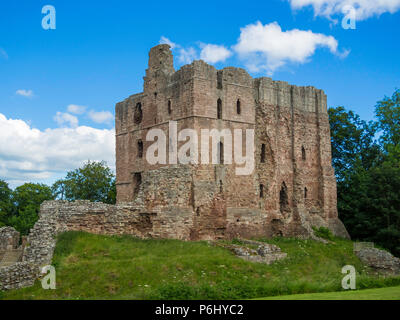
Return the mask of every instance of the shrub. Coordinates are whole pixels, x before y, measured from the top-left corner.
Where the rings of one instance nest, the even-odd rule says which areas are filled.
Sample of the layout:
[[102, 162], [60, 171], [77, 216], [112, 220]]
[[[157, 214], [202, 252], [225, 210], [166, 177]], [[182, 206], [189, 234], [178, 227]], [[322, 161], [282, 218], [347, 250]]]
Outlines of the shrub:
[[334, 235], [332, 234], [331, 230], [325, 227], [322, 227], [322, 226], [318, 228], [314, 226], [313, 225], [314, 234], [318, 237], [328, 240], [332, 240], [334, 239]]

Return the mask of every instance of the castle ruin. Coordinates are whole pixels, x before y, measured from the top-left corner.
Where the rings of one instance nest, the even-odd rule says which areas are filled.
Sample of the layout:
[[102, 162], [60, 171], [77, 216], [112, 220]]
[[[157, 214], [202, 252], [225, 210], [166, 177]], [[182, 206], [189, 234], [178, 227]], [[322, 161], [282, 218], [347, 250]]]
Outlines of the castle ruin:
[[[297, 236], [312, 233], [311, 226], [326, 226], [336, 235], [349, 237], [338, 216], [336, 198], [336, 182], [331, 160], [330, 131], [326, 96], [323, 91], [312, 87], [299, 87], [265, 77], [253, 79], [244, 69], [229, 67], [219, 70], [201, 60], [195, 61], [175, 71], [169, 45], [163, 44], [152, 48], [149, 54], [149, 63], [144, 80], [143, 92], [133, 95], [116, 105], [116, 146], [117, 202], [147, 215], [148, 224], [154, 230], [157, 224], [161, 225], [159, 236], [196, 240], [241, 237]], [[171, 121], [176, 121], [178, 131], [185, 129], [195, 129], [200, 137], [202, 129], [254, 130], [254, 169], [250, 175], [236, 175], [235, 164], [224, 164], [224, 138], [218, 144], [220, 164], [186, 163], [150, 164], [146, 159], [146, 152], [154, 142], [145, 140], [149, 131], [156, 128], [167, 133], [167, 151], [171, 153], [172, 138], [176, 139], [176, 133], [171, 132]], [[213, 141], [209, 142], [210, 159]], [[178, 148], [186, 142], [178, 141]]]
[[[20, 247], [19, 234], [9, 227], [0, 228], [0, 291], [32, 286], [42, 271], [42, 267], [51, 263], [58, 233], [69, 231], [82, 231], [106, 235], [127, 234], [141, 238], [171, 238], [185, 240], [210, 240], [240, 238], [262, 238], [278, 236], [315, 237], [311, 227], [328, 227], [335, 235], [348, 238], [348, 233], [338, 217], [336, 203], [336, 182], [331, 162], [330, 130], [327, 109], [326, 96], [323, 91], [310, 87], [299, 87], [265, 77], [253, 79], [244, 69], [230, 67], [218, 70], [202, 61], [195, 61], [175, 72], [173, 66], [173, 58], [169, 45], [159, 45], [151, 49], [142, 93], [133, 95], [116, 105], [116, 139], [117, 205], [86, 201], [46, 201], [42, 203], [38, 220]], [[218, 163], [149, 163], [146, 156], [154, 141], [147, 141], [147, 135], [153, 128], [168, 134], [166, 150], [173, 154], [186, 142], [181, 140], [171, 149], [177, 139], [176, 132], [170, 132], [176, 123], [176, 130], [193, 129], [199, 136], [202, 129], [234, 132], [235, 128], [254, 131], [253, 148], [244, 143], [243, 154], [250, 154], [254, 161], [254, 167], [249, 174], [236, 174], [237, 164], [224, 161], [229, 157], [226, 136], [220, 141], [211, 141], [205, 151], [210, 157], [214, 143], [218, 148]]]

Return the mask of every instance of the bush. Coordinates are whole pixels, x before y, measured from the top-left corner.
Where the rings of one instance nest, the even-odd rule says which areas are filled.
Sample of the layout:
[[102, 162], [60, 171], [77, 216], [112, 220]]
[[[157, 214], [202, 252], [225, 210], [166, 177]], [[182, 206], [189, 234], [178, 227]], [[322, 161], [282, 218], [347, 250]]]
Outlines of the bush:
[[313, 225], [314, 234], [315, 236], [328, 240], [334, 240], [334, 236], [331, 231], [331, 230], [325, 227], [322, 227], [318, 228], [314, 226]]

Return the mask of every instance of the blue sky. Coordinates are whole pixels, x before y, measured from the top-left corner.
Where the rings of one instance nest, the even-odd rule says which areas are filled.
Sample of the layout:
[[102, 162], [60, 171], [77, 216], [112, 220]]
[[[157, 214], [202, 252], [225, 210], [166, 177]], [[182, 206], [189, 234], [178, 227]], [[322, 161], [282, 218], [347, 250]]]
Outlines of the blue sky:
[[[343, 15], [339, 10], [343, 0], [327, 0], [323, 9], [313, 6], [314, 0], [226, 1], [88, 1], [2, 1], [0, 9], [0, 123], [3, 127], [0, 150], [0, 179], [5, 179], [13, 186], [29, 181], [50, 183], [89, 158], [93, 160], [105, 159], [113, 166], [113, 116], [115, 103], [134, 93], [141, 91], [150, 47], [158, 44], [162, 36], [174, 43], [175, 67], [179, 68], [185, 62], [205, 56], [218, 68], [231, 65], [246, 68], [253, 77], [270, 76], [276, 80], [283, 80], [296, 85], [312, 85], [325, 90], [329, 106], [343, 105], [357, 112], [363, 119], [372, 120], [375, 102], [400, 87], [400, 0], [385, 0], [383, 5], [375, 5], [365, 0], [356, 1], [356, 29], [343, 29], [341, 23]], [[49, 4], [56, 8], [56, 30], [42, 29], [42, 7]], [[256, 31], [265, 42], [251, 43], [251, 33]], [[225, 49], [204, 56], [206, 45], [215, 45], [211, 49]], [[248, 44], [257, 46], [251, 53]], [[288, 50], [295, 41], [295, 50]], [[257, 61], [256, 67], [249, 64], [253, 61]], [[193, 54], [182, 56], [182, 52]]]

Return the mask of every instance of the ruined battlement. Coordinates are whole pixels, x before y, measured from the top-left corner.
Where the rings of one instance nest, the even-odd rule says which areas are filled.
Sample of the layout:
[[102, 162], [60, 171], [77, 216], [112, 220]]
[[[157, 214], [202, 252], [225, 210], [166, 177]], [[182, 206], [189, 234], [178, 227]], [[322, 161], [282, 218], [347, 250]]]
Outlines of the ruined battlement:
[[[144, 92], [133, 95], [116, 105], [116, 126], [117, 134], [129, 132], [145, 127], [152, 127], [170, 120], [199, 116], [217, 119], [216, 107], [217, 101], [221, 98], [223, 111], [222, 119], [254, 123], [257, 108], [264, 104], [273, 106], [277, 108], [295, 108], [301, 111], [327, 114], [327, 97], [323, 91], [310, 86], [302, 87], [291, 85], [283, 81], [275, 81], [268, 77], [252, 78], [243, 68], [227, 67], [219, 70], [201, 60], [195, 60], [190, 64], [182, 66], [177, 72], [173, 68], [173, 57], [168, 45], [164, 44], [153, 47], [149, 54], [149, 65], [144, 78]], [[140, 125], [135, 125], [134, 113], [139, 103], [144, 121]], [[244, 111], [239, 118], [234, 114], [238, 98], [242, 103]]]

